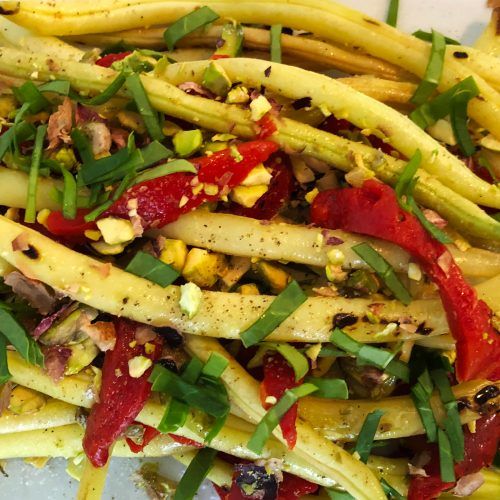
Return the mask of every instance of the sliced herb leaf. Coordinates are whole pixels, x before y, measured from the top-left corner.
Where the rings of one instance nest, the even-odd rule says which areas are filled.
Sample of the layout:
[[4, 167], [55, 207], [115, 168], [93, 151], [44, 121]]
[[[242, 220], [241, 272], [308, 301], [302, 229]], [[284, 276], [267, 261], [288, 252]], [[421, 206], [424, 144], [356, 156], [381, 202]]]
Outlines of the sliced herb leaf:
[[414, 186], [416, 180], [415, 175], [421, 163], [422, 157], [421, 151], [417, 149], [401, 173], [395, 186], [395, 191], [400, 205], [404, 210], [410, 211], [408, 204], [403, 200], [403, 196], [412, 195]]
[[340, 379], [328, 378], [310, 377], [306, 377], [305, 382], [315, 385], [318, 389], [314, 395], [315, 397], [331, 399], [340, 399], [347, 400], [349, 395], [347, 385], [344, 379]]
[[7, 355], [7, 340], [4, 335], [0, 332], [0, 386], [8, 381], [12, 376], [8, 368]]
[[174, 269], [169, 265], [149, 254], [142, 251], [138, 251], [125, 269], [126, 271], [151, 281], [163, 287], [165, 287], [173, 283], [179, 276], [179, 272]]
[[355, 497], [354, 497], [347, 492], [345, 491], [340, 491], [333, 489], [325, 489], [326, 492], [330, 500], [355, 500]]
[[424, 227], [435, 239], [444, 244], [452, 243], [453, 241], [449, 236], [436, 226], [427, 219], [424, 214], [418, 206], [412, 196], [408, 196], [408, 200], [411, 211], [418, 219]]
[[241, 339], [245, 347], [249, 347], [258, 343], [264, 339], [298, 308], [302, 304], [306, 301], [307, 297], [296, 281], [292, 281], [273, 301], [269, 307], [259, 319], [246, 330], [240, 334]]
[[383, 490], [389, 500], [406, 500], [404, 499], [407, 498], [402, 495], [383, 478], [380, 481]]
[[309, 370], [309, 363], [307, 357], [294, 347], [287, 343], [275, 343], [267, 342], [262, 344], [263, 348], [271, 349], [276, 351], [282, 355], [294, 371], [296, 381], [298, 381], [304, 377]]
[[41, 125], [37, 127], [34, 146], [32, 154], [28, 183], [27, 202], [24, 220], [28, 223], [34, 223], [36, 219], [36, 204], [39, 170], [43, 149], [43, 144], [48, 125]]
[[166, 29], [163, 36], [169, 51], [172, 51], [175, 47], [176, 43], [187, 35], [204, 26], [219, 19], [219, 15], [207, 6], [202, 7], [194, 10], [176, 21]]
[[165, 160], [173, 156], [173, 152], [158, 141], [155, 140], [140, 150], [143, 158], [144, 163], [141, 167], [142, 170], [149, 167], [160, 161]]
[[271, 26], [270, 31], [270, 59], [272, 62], [281, 63], [282, 61], [281, 35], [282, 33], [282, 25], [277, 24]]
[[450, 119], [455, 138], [460, 149], [464, 156], [469, 157], [475, 153], [476, 149], [468, 129], [468, 102], [474, 97], [468, 90], [463, 90], [455, 93], [451, 100], [450, 113]]
[[73, 219], [76, 217], [77, 203], [77, 190], [76, 181], [72, 174], [65, 168], [61, 168], [62, 173], [64, 182], [63, 195], [63, 216], [67, 219]]
[[390, 0], [386, 23], [390, 25], [391, 26], [396, 27], [397, 25], [398, 16], [399, 8], [399, 0]]
[[412, 299], [410, 294], [403, 284], [397, 276], [392, 266], [374, 249], [368, 243], [362, 243], [352, 247], [352, 250], [364, 260], [375, 272], [382, 280], [387, 287], [399, 301], [406, 305], [410, 303]]
[[24, 359], [30, 364], [34, 364], [39, 366], [43, 366], [43, 355], [38, 345], [35, 341], [17, 321], [11, 313], [5, 309], [0, 308], [0, 331], [19, 354]]
[[204, 448], [199, 450], [194, 458], [189, 465], [181, 479], [175, 491], [174, 500], [189, 500], [193, 499], [201, 484], [208, 474], [212, 467], [217, 454], [216, 450], [209, 448]]
[[21, 143], [34, 137], [36, 129], [33, 125], [26, 122], [22, 121], [13, 126], [0, 136], [0, 161], [4, 157], [7, 152], [11, 147], [17, 143]]
[[380, 420], [384, 413], [382, 410], [375, 410], [367, 415], [360, 431], [358, 437], [354, 450], [358, 453], [362, 462], [367, 463], [372, 447], [375, 435], [379, 425]]
[[54, 80], [42, 84], [37, 88], [41, 92], [49, 92], [54, 93], [65, 96], [69, 94], [71, 87], [70, 82], [65, 80]]
[[207, 377], [210, 377], [216, 379], [220, 378], [223, 373], [229, 364], [229, 361], [223, 356], [215, 352], [212, 352], [207, 362], [202, 369], [202, 374]]
[[125, 83], [126, 76], [122, 73], [119, 73], [116, 77], [103, 92], [95, 96], [90, 98], [86, 98], [75, 92], [71, 91], [69, 94], [72, 99], [84, 105], [89, 106], [96, 106], [104, 104], [117, 94], [120, 89], [122, 88]]
[[430, 402], [430, 398], [433, 390], [433, 382], [427, 369], [425, 369], [418, 378], [416, 384], [411, 389], [410, 393], [413, 401], [418, 412], [427, 435], [430, 442], [435, 442], [437, 438], [437, 425]]
[[[433, 41], [432, 40], [432, 33], [421, 30], [418, 30], [411, 34], [420, 39], [429, 42]], [[447, 45], [461, 45], [461, 43], [460, 42], [446, 36], [444, 37]]]
[[474, 78], [471, 76], [466, 78], [457, 84], [433, 99], [421, 105], [410, 114], [410, 119], [421, 128], [424, 129], [450, 114], [452, 99], [455, 94], [462, 91], [468, 91], [473, 98], [479, 95], [479, 89], [476, 84]]
[[109, 200], [104, 202], [89, 213], [86, 215], [84, 217], [85, 222], [90, 222], [94, 221], [103, 213], [109, 208], [113, 205], [113, 200]]
[[441, 480], [446, 483], [451, 482], [455, 482], [456, 478], [455, 479], [454, 465], [451, 448], [450, 442], [447, 435], [442, 429], [438, 429], [437, 433], [437, 437], [439, 450], [440, 470]]
[[436, 370], [432, 370], [430, 374], [440, 395], [441, 400], [446, 410], [446, 417], [444, 421], [445, 431], [449, 439], [454, 461], [457, 462], [464, 460], [464, 436], [456, 399], [451, 388], [446, 372], [441, 369]]
[[410, 375], [410, 371], [409, 366], [405, 363], [399, 360], [393, 359], [386, 367], [384, 371], [400, 379], [405, 382], [409, 382]]
[[192, 407], [197, 408], [214, 417], [223, 417], [228, 414], [227, 403], [218, 391], [211, 387], [205, 387], [187, 383], [178, 375], [156, 364], [150, 377], [150, 381], [153, 385], [153, 390], [166, 393]]
[[72, 141], [78, 152], [81, 160], [83, 164], [90, 163], [94, 161], [94, 157], [89, 139], [82, 131], [74, 127], [71, 134]]
[[138, 74], [132, 74], [128, 76], [127, 75], [125, 83], [128, 90], [132, 96], [140, 114], [142, 117], [147, 130], [150, 136], [154, 140], [161, 141], [165, 138], [161, 128], [157, 112], [152, 107], [148, 97]]
[[24, 84], [17, 88], [12, 89], [14, 95], [19, 102], [23, 104], [27, 104], [27, 112], [35, 114], [39, 112], [48, 107], [50, 103], [42, 94], [37, 86], [31, 81], [26, 81]]
[[280, 421], [286, 413], [299, 399], [315, 392], [317, 388], [315, 385], [306, 383], [292, 389], [288, 389], [274, 406], [270, 408], [262, 419], [258, 424], [247, 445], [250, 450], [257, 454], [261, 454], [265, 444], [271, 435], [274, 429], [278, 426]]
[[134, 180], [134, 184], [136, 184], [150, 180], [168, 175], [179, 172], [186, 172], [196, 174], [197, 171], [193, 164], [186, 160], [178, 159], [152, 168], [145, 171], [138, 175]]
[[417, 106], [422, 104], [429, 99], [432, 94], [436, 89], [440, 81], [444, 65], [444, 58], [446, 50], [446, 42], [444, 36], [435, 30], [432, 30], [432, 44], [430, 52], [430, 56], [428, 62], [424, 77], [420, 83], [410, 101]]

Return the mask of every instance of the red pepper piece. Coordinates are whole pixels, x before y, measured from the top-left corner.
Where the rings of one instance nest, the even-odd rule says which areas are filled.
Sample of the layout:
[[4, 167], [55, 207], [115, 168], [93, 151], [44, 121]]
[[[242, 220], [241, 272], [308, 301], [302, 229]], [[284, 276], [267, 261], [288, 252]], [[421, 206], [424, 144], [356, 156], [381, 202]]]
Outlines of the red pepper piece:
[[175, 441], [186, 446], [192, 446], [198, 448], [203, 448], [204, 446], [203, 444], [188, 438], [182, 437], [184, 436], [179, 436], [175, 434], [169, 433], [168, 435]]
[[[491, 465], [495, 455], [500, 439], [500, 414], [496, 414], [476, 420], [476, 432], [472, 434], [466, 427], [464, 432], [465, 446], [465, 457], [463, 461], [455, 464], [455, 475], [457, 480], [464, 476], [480, 471], [484, 467]], [[440, 493], [453, 487], [454, 483], [442, 483], [440, 476], [439, 454], [437, 446], [433, 445], [427, 450], [431, 452], [431, 460], [424, 468], [429, 477], [417, 476], [412, 477], [407, 500], [430, 500], [438, 497]]]
[[267, 138], [274, 134], [277, 130], [276, 124], [269, 113], [266, 113], [261, 119], [256, 122], [259, 127], [259, 133], [258, 138], [262, 140]]
[[211, 60], [215, 60], [228, 58], [230, 57], [229, 55], [221, 54], [213, 54], [210, 58]]
[[116, 53], [111, 53], [104, 56], [96, 60], [95, 64], [100, 66], [103, 67], [111, 67], [111, 65], [115, 62], [122, 60], [133, 52], [129, 51], [124, 51], [126, 52]]
[[96, 228], [95, 222], [86, 222], [83, 217], [88, 214], [90, 210], [84, 209], [78, 209], [75, 219], [65, 219], [61, 211], [52, 211], [47, 218], [46, 225], [49, 232], [58, 236], [81, 236], [87, 230], [91, 230]]
[[161, 433], [155, 428], [147, 425], [134, 422], [134, 425], [141, 425], [144, 429], [142, 439], [142, 443], [140, 444], [137, 443], [130, 438], [126, 438], [126, 441], [130, 449], [133, 453], [138, 453], [142, 452], [147, 445], [156, 437]]
[[247, 208], [233, 203], [231, 207], [231, 212], [236, 215], [240, 215], [261, 220], [270, 220], [277, 215], [283, 206], [290, 198], [294, 188], [294, 179], [286, 156], [282, 156], [280, 162], [275, 161], [270, 165], [273, 170], [273, 176], [267, 192], [259, 198], [253, 207]]
[[319, 226], [332, 229], [338, 228], [348, 231], [372, 236], [393, 242], [409, 252], [438, 287], [452, 333], [457, 342], [456, 374], [459, 382], [481, 377], [497, 381], [500, 377], [500, 336], [491, 323], [492, 312], [486, 304], [478, 298], [474, 289], [467, 283], [446, 247], [431, 237], [416, 218], [399, 207], [396, 196], [392, 188], [374, 180], [368, 180], [359, 188], [351, 188], [324, 191], [316, 197], [311, 208], [311, 221]]
[[[298, 386], [301, 382], [296, 382], [294, 371], [282, 356], [276, 352], [265, 357], [264, 362], [264, 378], [260, 386], [261, 405], [267, 410], [274, 405], [266, 403], [266, 398], [270, 396], [278, 400], [282, 397], [286, 390]], [[295, 424], [298, 411], [298, 406], [296, 402], [288, 411], [280, 421], [280, 425], [283, 436], [288, 445], [289, 449], [293, 449], [296, 443], [297, 433]]]
[[190, 160], [198, 169], [198, 181], [204, 184], [215, 184], [220, 191], [214, 195], [207, 195], [203, 190], [197, 194], [193, 193], [193, 187], [192, 182], [196, 176], [189, 173], [177, 173], [143, 182], [134, 186], [123, 195], [103, 216], [112, 215], [123, 217], [127, 217], [129, 212], [128, 203], [130, 199], [136, 199], [138, 204], [137, 212], [142, 218], [144, 227], [160, 227], [170, 222], [177, 220], [179, 216], [196, 208], [204, 202], [215, 201], [234, 187], [240, 184], [255, 166], [267, 160], [279, 147], [274, 143], [267, 141], [253, 141], [238, 145], [237, 149], [243, 158], [238, 162], [230, 148], [217, 152], [210, 156]]
[[107, 463], [109, 456], [109, 449], [114, 442], [135, 419], [143, 407], [151, 392], [151, 385], [148, 379], [151, 372], [151, 367], [139, 378], [130, 377], [128, 364], [129, 360], [140, 355], [150, 357], [153, 361], [161, 355], [161, 345], [157, 343], [154, 353], [146, 355], [144, 346], [134, 343], [136, 330], [140, 325], [131, 321], [123, 319], [116, 319], [114, 323], [117, 336], [115, 348], [111, 351], [106, 351], [102, 372], [102, 380], [98, 403], [92, 407], [87, 423], [83, 444], [84, 451], [91, 462], [95, 467], [102, 467]]

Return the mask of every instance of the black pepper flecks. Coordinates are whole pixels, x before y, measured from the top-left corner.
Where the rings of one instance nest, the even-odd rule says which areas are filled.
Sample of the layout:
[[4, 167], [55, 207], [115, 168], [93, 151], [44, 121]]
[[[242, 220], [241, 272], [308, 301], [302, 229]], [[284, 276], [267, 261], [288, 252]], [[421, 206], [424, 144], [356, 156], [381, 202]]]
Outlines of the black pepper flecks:
[[358, 317], [352, 314], [348, 313], [338, 313], [334, 315], [333, 320], [333, 327], [336, 328], [340, 328], [340, 329], [356, 324], [358, 320]]
[[39, 255], [39, 253], [38, 251], [33, 245], [29, 244], [28, 247], [28, 249], [22, 251], [23, 254], [29, 258], [33, 260], [34, 260], [38, 259]]
[[467, 53], [462, 51], [455, 51], [453, 54], [454, 57], [458, 59], [466, 59], [469, 57]]

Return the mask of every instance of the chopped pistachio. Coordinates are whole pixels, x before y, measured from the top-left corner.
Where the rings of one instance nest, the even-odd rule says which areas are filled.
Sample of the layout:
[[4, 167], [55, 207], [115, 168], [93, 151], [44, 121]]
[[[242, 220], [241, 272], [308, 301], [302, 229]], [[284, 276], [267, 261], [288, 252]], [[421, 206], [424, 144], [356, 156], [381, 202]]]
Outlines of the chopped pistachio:
[[153, 365], [152, 360], [144, 356], [136, 356], [128, 361], [129, 373], [132, 378], [139, 378]]
[[179, 305], [182, 312], [187, 315], [190, 319], [194, 317], [197, 313], [201, 305], [203, 296], [201, 289], [194, 283], [190, 282], [183, 285], [181, 285], [180, 288], [181, 295], [179, 301]]
[[260, 95], [250, 103], [251, 117], [251, 121], [258, 121], [266, 115], [272, 108], [270, 103], [264, 95]]

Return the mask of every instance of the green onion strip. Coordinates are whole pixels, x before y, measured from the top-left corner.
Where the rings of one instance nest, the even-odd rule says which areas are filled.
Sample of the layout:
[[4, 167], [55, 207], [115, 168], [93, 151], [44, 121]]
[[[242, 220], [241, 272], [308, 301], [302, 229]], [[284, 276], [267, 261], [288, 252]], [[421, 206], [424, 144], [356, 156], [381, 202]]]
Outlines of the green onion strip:
[[380, 410], [375, 410], [367, 415], [358, 436], [354, 451], [358, 453], [362, 462], [367, 463], [372, 448], [375, 435], [384, 412]]
[[270, 59], [272, 62], [281, 63], [282, 61], [281, 35], [282, 33], [282, 25], [277, 24], [271, 26], [270, 31]]
[[174, 268], [151, 255], [142, 251], [138, 251], [125, 269], [125, 270], [135, 275], [149, 280], [163, 287], [165, 287], [173, 283], [180, 275]]
[[34, 223], [36, 219], [36, 203], [38, 179], [40, 163], [42, 156], [44, 139], [47, 129], [47, 125], [40, 125], [36, 131], [34, 147], [31, 160], [31, 164], [29, 174], [27, 200], [27, 202], [24, 220], [28, 223]]
[[390, 0], [390, 2], [387, 16], [386, 23], [390, 25], [391, 26], [396, 27], [397, 25], [398, 16], [399, 8], [399, 0]]

